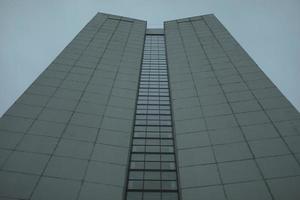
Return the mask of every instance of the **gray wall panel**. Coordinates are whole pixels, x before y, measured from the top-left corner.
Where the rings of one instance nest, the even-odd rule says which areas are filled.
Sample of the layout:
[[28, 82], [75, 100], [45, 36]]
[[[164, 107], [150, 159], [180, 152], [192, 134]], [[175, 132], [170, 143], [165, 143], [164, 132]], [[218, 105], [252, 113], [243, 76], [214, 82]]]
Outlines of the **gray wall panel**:
[[4, 115], [0, 120], [0, 141], [1, 163], [0, 196], [6, 196], [15, 198], [38, 199], [86, 199], [97, 198], [122, 199], [126, 170], [130, 137], [132, 129], [140, 66], [146, 26], [146, 22], [112, 15], [98, 13], [82, 30]]
[[298, 151], [294, 148], [293, 144], [300, 143], [292, 140], [299, 140], [300, 115], [295, 109], [261, 70], [217, 19], [214, 15], [206, 15], [197, 17], [165, 22], [165, 29], [169, 68], [171, 93], [175, 123], [175, 134], [177, 139], [180, 180], [183, 200], [198, 199], [271, 199], [276, 196], [278, 187], [282, 188], [283, 196], [287, 195], [291, 198], [297, 199], [300, 194], [275, 178], [282, 178], [287, 183], [292, 184], [296, 181], [300, 181], [298, 177], [300, 171]]

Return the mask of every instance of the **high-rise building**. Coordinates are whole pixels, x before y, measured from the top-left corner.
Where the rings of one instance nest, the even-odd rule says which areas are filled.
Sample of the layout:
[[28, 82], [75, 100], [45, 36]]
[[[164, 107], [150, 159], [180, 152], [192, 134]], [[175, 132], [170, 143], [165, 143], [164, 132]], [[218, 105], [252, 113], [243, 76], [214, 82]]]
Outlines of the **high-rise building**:
[[225, 200], [300, 200], [300, 115], [217, 19], [213, 14], [164, 22], [164, 29], [147, 29], [145, 21], [107, 14], [98, 13], [80, 32], [13, 105], [0, 120], [0, 199], [61, 200]]

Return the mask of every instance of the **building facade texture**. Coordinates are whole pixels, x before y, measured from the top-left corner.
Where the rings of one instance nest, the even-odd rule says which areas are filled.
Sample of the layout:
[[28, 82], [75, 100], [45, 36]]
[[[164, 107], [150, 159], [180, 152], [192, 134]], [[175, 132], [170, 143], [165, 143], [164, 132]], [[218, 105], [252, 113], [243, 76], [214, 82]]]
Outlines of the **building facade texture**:
[[202, 200], [300, 200], [300, 114], [288, 101], [235, 40], [213, 14], [164, 22], [164, 29], [148, 29], [145, 21], [107, 14], [98, 13], [80, 32], [0, 119], [0, 199], [61, 200]]

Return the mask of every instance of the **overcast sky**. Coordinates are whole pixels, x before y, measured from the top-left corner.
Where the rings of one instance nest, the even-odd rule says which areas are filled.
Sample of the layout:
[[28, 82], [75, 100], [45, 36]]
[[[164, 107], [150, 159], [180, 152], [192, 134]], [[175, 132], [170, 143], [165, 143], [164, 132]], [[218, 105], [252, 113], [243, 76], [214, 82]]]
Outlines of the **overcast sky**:
[[0, 117], [34, 80], [97, 12], [103, 12], [147, 20], [149, 27], [162, 27], [163, 21], [192, 16], [214, 13], [262, 69], [291, 102], [300, 110], [300, 54], [300, 0], [294, 0], [49, 0], [0, 0]]

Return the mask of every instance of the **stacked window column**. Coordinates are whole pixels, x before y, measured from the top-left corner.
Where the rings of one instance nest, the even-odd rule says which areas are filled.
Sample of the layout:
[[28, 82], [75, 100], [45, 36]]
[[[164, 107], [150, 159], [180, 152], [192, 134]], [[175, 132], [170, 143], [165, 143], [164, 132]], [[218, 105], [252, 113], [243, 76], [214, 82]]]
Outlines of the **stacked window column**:
[[171, 110], [168, 77], [165, 48], [165, 44], [164, 35], [146, 35], [142, 67], [141, 71], [135, 121], [130, 160], [128, 171], [128, 180], [126, 194], [126, 200], [174, 200], [178, 199], [178, 189], [176, 165]]

